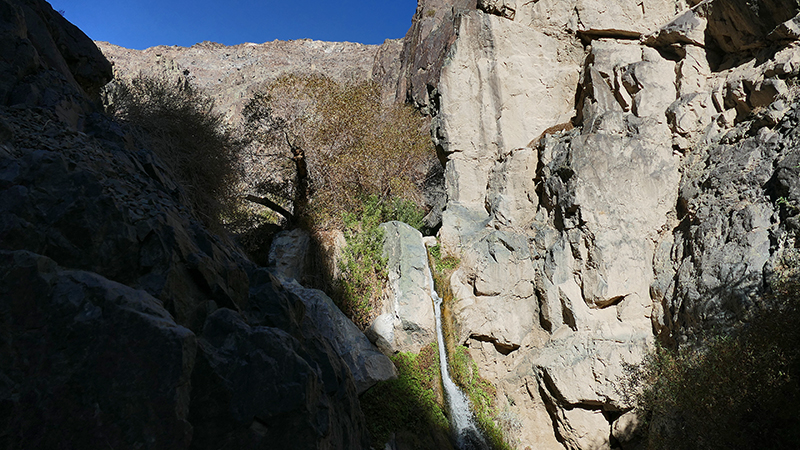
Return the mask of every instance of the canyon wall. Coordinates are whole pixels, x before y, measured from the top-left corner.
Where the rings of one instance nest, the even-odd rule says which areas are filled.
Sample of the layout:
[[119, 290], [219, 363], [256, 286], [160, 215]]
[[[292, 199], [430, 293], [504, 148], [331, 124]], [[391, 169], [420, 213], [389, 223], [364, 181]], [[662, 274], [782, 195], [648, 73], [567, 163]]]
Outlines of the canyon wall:
[[758, 302], [782, 256], [796, 246], [798, 168], [796, 88], [800, 57], [797, 2], [655, 0], [598, 2], [590, 0], [480, 0], [476, 2], [421, 0], [405, 44], [402, 77], [397, 91], [433, 115], [432, 133], [445, 168], [447, 200], [439, 236], [446, 250], [463, 260], [450, 282], [457, 298], [454, 310], [461, 344], [468, 346], [483, 375], [493, 380], [518, 448], [635, 448], [635, 419], [619, 388], [625, 365], [638, 363], [657, 338], [668, 346], [692, 344], [703, 331], [731, 326]]
[[105, 42], [96, 42], [98, 47], [112, 64], [115, 77], [125, 79], [138, 75], [162, 75], [192, 84], [201, 89], [214, 99], [216, 108], [229, 122], [239, 122], [244, 105], [258, 89], [282, 75], [298, 72], [303, 73], [321, 73], [337, 81], [361, 81], [371, 79], [383, 86], [383, 93], [385, 101], [394, 101], [397, 82], [399, 75], [402, 44], [400, 40], [387, 40], [381, 45], [369, 45], [346, 42], [328, 42], [303, 39], [290, 41], [275, 41], [258, 44], [246, 43], [234, 46], [227, 46], [212, 42], [202, 42], [191, 47], [159, 46], [141, 50], [128, 49]]
[[187, 204], [186, 195], [153, 152], [137, 143], [128, 129], [99, 112], [99, 89], [113, 77], [111, 65], [88, 37], [41, 0], [0, 0], [0, 377], [0, 448], [137, 448], [160, 449], [277, 448], [370, 448], [357, 395], [377, 382], [395, 376], [393, 364], [368, 341], [321, 292], [283, 284], [272, 273], [249, 262], [229, 239], [206, 228]]
[[[196, 84], [216, 96], [217, 106], [234, 123], [243, 104], [259, 85], [294, 69], [320, 71], [336, 79], [374, 79], [382, 85], [386, 101], [409, 101], [431, 116], [433, 137], [443, 168], [446, 200], [438, 234], [444, 249], [462, 260], [450, 283], [457, 300], [452, 307], [459, 344], [467, 346], [482, 375], [494, 382], [507, 436], [516, 448], [567, 449], [636, 448], [641, 445], [637, 420], [619, 387], [626, 365], [638, 363], [657, 340], [668, 346], [691, 346], [707, 330], [722, 330], [742, 319], [760, 299], [784, 254], [796, 249], [800, 212], [800, 109], [796, 91], [800, 62], [800, 3], [796, 0], [537, 0], [420, 0], [407, 38], [378, 46], [301, 40], [226, 47], [211, 43], [133, 51], [98, 42], [119, 77], [131, 77], [144, 68]], [[85, 35], [40, 0], [0, 0], [0, 330], [0, 447], [91, 447], [102, 441], [116, 448], [217, 448], [228, 445], [250, 448], [369, 448], [357, 396], [376, 381], [393, 377], [393, 367], [332, 305], [326, 295], [247, 262], [235, 245], [203, 227], [185, 204], [185, 194], [148, 148], [138, 148], [124, 128], [97, 112], [99, 89], [112, 78], [112, 66]], [[421, 236], [397, 223], [386, 227], [399, 249], [391, 255], [393, 301], [372, 336], [384, 351], [416, 349], [433, 339], [423, 293], [399, 278], [406, 272], [418, 278]]]

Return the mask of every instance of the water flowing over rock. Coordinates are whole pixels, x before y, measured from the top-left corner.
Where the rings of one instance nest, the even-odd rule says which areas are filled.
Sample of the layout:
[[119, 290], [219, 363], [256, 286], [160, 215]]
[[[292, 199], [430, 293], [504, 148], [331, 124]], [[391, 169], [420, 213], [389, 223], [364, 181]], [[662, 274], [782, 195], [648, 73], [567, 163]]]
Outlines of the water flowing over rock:
[[[580, 449], [631, 445], [642, 437], [618, 388], [625, 365], [638, 363], [657, 338], [668, 345], [691, 342], [698, 333], [739, 321], [764, 291], [765, 280], [783, 249], [795, 246], [796, 216], [792, 162], [797, 159], [796, 123], [797, 17], [798, 2], [650, 1], [478, 1], [474, 7], [455, 1], [440, 15], [441, 2], [421, 1], [406, 43], [404, 66], [416, 68], [403, 74], [408, 96], [433, 114], [433, 135], [445, 164], [447, 200], [439, 236], [445, 251], [460, 256], [462, 264], [450, 280], [457, 300], [453, 308], [460, 343], [468, 345], [482, 372], [499, 386], [498, 402], [516, 399], [509, 407], [521, 422], [540, 429], [510, 436], [521, 447]], [[530, 422], [545, 407], [551, 423]]]

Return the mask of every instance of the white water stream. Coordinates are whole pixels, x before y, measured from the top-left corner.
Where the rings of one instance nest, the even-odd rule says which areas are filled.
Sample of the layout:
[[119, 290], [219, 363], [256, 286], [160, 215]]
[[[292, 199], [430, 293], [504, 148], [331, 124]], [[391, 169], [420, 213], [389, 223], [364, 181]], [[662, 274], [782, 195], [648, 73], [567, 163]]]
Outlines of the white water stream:
[[485, 440], [476, 425], [469, 401], [466, 396], [453, 381], [450, 375], [447, 361], [446, 348], [443, 335], [441, 306], [442, 300], [435, 290], [431, 270], [428, 266], [428, 274], [436, 321], [440, 366], [445, 397], [449, 409], [451, 426], [458, 450], [481, 450], [489, 448]]

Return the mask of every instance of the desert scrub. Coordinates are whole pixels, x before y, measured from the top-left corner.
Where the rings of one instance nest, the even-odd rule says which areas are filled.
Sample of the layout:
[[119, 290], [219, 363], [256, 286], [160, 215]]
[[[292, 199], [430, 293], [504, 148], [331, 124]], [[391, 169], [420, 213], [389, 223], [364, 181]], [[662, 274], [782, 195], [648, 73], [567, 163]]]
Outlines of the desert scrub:
[[248, 189], [260, 195], [269, 195], [277, 202], [281, 202], [298, 224], [312, 230], [342, 227], [343, 214], [361, 211], [364, 198], [376, 196], [385, 203], [391, 203], [398, 199], [413, 203], [419, 210], [422, 203], [421, 187], [435, 154], [425, 120], [411, 106], [382, 103], [380, 86], [370, 81], [341, 83], [319, 74], [288, 74], [262, 86], [244, 108], [245, 127], [253, 144], [248, 151], [253, 163], [260, 161], [265, 170], [248, 175]]
[[421, 349], [418, 355], [411, 353], [399, 353], [391, 358], [398, 370], [398, 378], [380, 383], [363, 394], [360, 399], [361, 405], [374, 446], [380, 449], [387, 442], [391, 433], [396, 433], [398, 438], [411, 444], [409, 448], [442, 448], [435, 445], [436, 436], [441, 436], [446, 440], [449, 428], [448, 422], [444, 414], [441, 393], [437, 346], [434, 342]]
[[384, 200], [375, 194], [363, 200], [357, 211], [344, 213], [342, 219], [346, 244], [340, 262], [340, 276], [336, 284], [337, 288], [333, 297], [340, 309], [363, 330], [367, 328], [375, 316], [382, 297], [386, 279], [386, 260], [383, 256], [383, 229], [378, 226], [384, 222], [396, 220], [421, 224], [422, 213], [413, 202], [398, 199]]
[[224, 124], [223, 117], [213, 111], [213, 100], [188, 83], [180, 82], [164, 77], [149, 77], [140, 75], [128, 81], [118, 80], [107, 91], [107, 111], [120, 120], [131, 125], [135, 137], [140, 144], [152, 150], [164, 163], [184, 189], [195, 215], [214, 228], [218, 226], [222, 218], [235, 215], [238, 203], [234, 189], [241, 177], [239, 156], [244, 144], [236, 136], [234, 130]]
[[749, 319], [733, 328], [729, 333], [708, 337], [702, 345], [676, 350], [658, 346], [648, 355], [642, 365], [632, 370], [627, 388], [634, 398], [638, 412], [649, 430], [649, 446], [655, 449], [747, 449], [754, 448], [771, 449], [794, 448], [800, 440], [800, 326], [800, 279], [795, 261], [782, 267], [772, 280], [772, 293], [764, 297]]

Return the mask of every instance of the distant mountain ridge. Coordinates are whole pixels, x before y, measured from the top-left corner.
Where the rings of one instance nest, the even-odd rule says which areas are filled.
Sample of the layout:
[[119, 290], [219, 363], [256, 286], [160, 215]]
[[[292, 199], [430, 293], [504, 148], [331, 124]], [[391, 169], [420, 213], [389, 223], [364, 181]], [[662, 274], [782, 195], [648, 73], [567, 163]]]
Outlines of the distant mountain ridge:
[[259, 44], [247, 43], [231, 46], [210, 42], [202, 42], [191, 47], [159, 46], [141, 50], [133, 50], [105, 42], [94, 42], [113, 65], [115, 77], [128, 78], [141, 73], [147, 75], [163, 74], [187, 79], [215, 99], [216, 107], [230, 120], [237, 120], [245, 103], [259, 87], [283, 74], [297, 72], [318, 72], [338, 81], [375, 79], [383, 88], [385, 101], [394, 101], [399, 70], [402, 39], [388, 40], [380, 45], [370, 45], [346, 42], [329, 42], [303, 39], [288, 41], [275, 41]]

